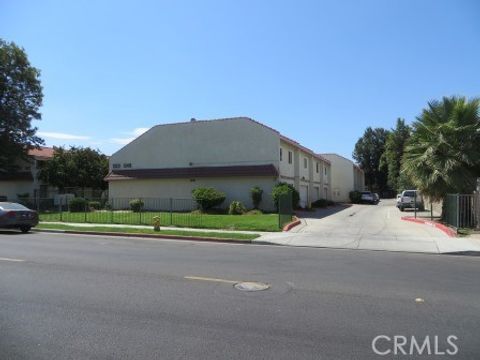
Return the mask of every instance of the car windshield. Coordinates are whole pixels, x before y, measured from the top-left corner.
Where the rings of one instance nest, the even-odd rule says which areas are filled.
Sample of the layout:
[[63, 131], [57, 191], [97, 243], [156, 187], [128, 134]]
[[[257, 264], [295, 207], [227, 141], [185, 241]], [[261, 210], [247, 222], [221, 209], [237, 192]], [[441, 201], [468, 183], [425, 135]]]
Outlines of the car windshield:
[[5, 210], [29, 210], [28, 208], [20, 204], [16, 203], [0, 203], [0, 209]]
[[415, 196], [415, 192], [413, 191], [407, 191], [404, 196], [413, 197]]

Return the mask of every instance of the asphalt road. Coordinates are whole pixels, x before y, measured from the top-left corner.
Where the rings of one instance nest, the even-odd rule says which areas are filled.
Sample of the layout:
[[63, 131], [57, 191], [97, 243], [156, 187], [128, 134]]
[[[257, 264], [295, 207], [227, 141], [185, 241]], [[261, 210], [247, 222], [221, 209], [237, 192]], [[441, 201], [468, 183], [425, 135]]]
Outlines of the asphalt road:
[[[50, 234], [13, 235], [1, 233], [0, 240], [0, 359], [323, 359], [364, 359], [415, 358], [419, 356], [376, 356], [370, 345], [377, 335], [416, 337], [422, 341], [428, 335], [433, 342], [438, 335], [438, 351], [446, 351], [446, 336], [455, 334], [458, 353], [454, 359], [478, 359], [480, 355], [480, 258], [476, 257], [265, 246], [217, 244], [174, 241], [160, 241]], [[250, 293], [236, 290], [229, 281], [261, 281], [271, 284], [270, 290]], [[379, 348], [383, 351], [393, 350], [393, 344], [384, 339]], [[222, 279], [218, 281], [184, 278], [190, 276]]]

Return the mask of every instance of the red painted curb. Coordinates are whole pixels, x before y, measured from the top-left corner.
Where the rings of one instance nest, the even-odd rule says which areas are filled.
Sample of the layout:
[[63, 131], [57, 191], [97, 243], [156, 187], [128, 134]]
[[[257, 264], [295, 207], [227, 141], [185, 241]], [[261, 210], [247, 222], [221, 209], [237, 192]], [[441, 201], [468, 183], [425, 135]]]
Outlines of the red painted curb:
[[423, 224], [434, 227], [438, 229], [446, 234], [450, 237], [456, 237], [457, 235], [456, 231], [453, 229], [445, 225], [435, 221], [420, 219], [406, 216], [401, 218], [402, 220], [416, 223]]
[[301, 222], [300, 218], [295, 220], [287, 224], [283, 227], [282, 231], [286, 232], [290, 230], [294, 227], [300, 224]]
[[251, 243], [253, 240], [229, 239], [225, 239], [206, 237], [174, 235], [165, 235], [143, 234], [111, 232], [80, 231], [68, 230], [58, 230], [38, 229], [34, 229], [34, 231], [38, 232], [63, 233], [70, 234], [93, 235], [118, 236], [119, 237], [134, 237], [160, 239], [187, 240], [199, 241], [214, 242], [219, 242], [230, 243], [234, 242], [245, 243]]

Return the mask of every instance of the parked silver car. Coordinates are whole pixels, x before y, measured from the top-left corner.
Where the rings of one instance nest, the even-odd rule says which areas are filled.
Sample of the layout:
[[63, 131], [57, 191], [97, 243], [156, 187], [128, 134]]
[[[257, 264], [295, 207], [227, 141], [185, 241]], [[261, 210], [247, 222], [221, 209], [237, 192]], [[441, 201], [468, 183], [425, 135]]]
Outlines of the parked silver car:
[[397, 206], [401, 212], [408, 208], [413, 209], [417, 209], [420, 211], [424, 211], [425, 208], [422, 195], [421, 194], [418, 190], [406, 190], [402, 192], [399, 202], [398, 200], [397, 202]]
[[25, 233], [29, 231], [33, 227], [37, 225], [39, 220], [37, 212], [17, 203], [7, 202], [0, 202], [0, 228], [13, 229], [18, 229]]
[[373, 193], [369, 191], [363, 191], [361, 194], [361, 199], [362, 203], [376, 204], [376, 199]]

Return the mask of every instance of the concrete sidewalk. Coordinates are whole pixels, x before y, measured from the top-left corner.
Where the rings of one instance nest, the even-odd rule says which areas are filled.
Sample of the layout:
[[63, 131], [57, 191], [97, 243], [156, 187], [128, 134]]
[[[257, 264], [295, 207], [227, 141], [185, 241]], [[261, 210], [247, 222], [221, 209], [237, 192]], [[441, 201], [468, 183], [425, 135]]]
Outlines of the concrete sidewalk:
[[397, 251], [408, 252], [431, 253], [479, 252], [480, 252], [480, 239], [476, 239], [472, 237], [459, 237], [455, 238], [443, 237], [436, 238], [426, 237], [393, 236], [379, 235], [371, 235], [367, 236], [363, 235], [353, 236], [349, 235], [341, 236], [321, 236], [317, 234], [309, 233], [278, 233], [276, 234], [265, 234], [252, 241], [253, 243], [308, 247], [348, 249], [369, 250]]
[[[42, 224], [51, 224], [72, 226], [89, 228], [96, 227], [124, 228], [141, 229], [153, 229], [153, 226], [143, 225], [136, 225], [114, 224], [90, 223], [80, 223], [58, 222], [39, 222]], [[250, 231], [223, 229], [196, 228], [174, 227], [170, 226], [161, 226], [161, 229], [170, 230], [192, 231], [197, 232], [220, 232], [252, 234], [266, 234], [264, 235], [273, 234], [277, 234], [274, 232]]]

